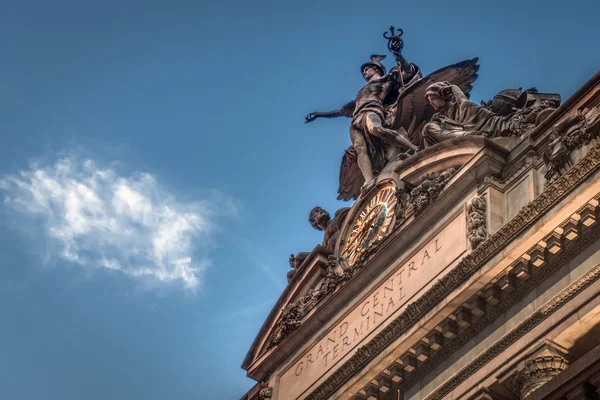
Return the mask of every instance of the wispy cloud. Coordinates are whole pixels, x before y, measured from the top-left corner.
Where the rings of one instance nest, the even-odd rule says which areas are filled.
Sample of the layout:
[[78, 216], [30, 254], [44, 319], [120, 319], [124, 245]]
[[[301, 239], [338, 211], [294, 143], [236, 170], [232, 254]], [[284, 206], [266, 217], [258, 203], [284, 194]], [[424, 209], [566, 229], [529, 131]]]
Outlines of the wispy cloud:
[[121, 174], [113, 167], [100, 165], [96, 160], [67, 156], [49, 164], [32, 163], [27, 170], [0, 178], [0, 188], [5, 194], [4, 205], [41, 224], [52, 257], [58, 257], [81, 266], [102, 268], [121, 272], [132, 277], [155, 283], [174, 283], [192, 291], [201, 285], [203, 272], [210, 262], [205, 253], [214, 232], [216, 218], [233, 215], [237, 212], [236, 201], [216, 191], [198, 202], [180, 202], [150, 173]]

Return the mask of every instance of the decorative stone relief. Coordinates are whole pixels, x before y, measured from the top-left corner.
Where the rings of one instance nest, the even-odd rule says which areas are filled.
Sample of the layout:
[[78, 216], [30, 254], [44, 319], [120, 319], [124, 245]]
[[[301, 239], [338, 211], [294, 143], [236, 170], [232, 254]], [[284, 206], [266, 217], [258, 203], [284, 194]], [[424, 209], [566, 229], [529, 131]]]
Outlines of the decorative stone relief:
[[546, 184], [552, 183], [572, 167], [571, 155], [573, 151], [589, 143], [600, 136], [600, 108], [596, 108], [579, 110], [575, 113], [554, 126], [550, 139], [549, 147], [544, 154], [544, 161], [546, 165]]
[[259, 393], [259, 399], [262, 400], [270, 400], [272, 397], [273, 392], [273, 388], [266, 385], [268, 385], [267, 381], [262, 383], [262, 388]]
[[425, 176], [422, 183], [410, 191], [399, 190], [397, 193], [398, 203], [398, 221], [408, 217], [412, 212], [416, 216], [420, 215], [425, 209], [437, 199], [446, 185], [457, 172], [457, 168], [453, 167], [440, 173], [432, 173]]
[[330, 256], [327, 266], [327, 271], [324, 277], [318, 282], [316, 286], [295, 302], [288, 305], [282, 310], [282, 314], [269, 341], [270, 347], [276, 346], [300, 326], [303, 318], [319, 301], [329, 293], [334, 291], [343, 281], [352, 276], [346, 274], [340, 275], [336, 271], [339, 260], [334, 256]]
[[488, 234], [487, 230], [486, 211], [487, 206], [485, 196], [479, 196], [470, 200], [467, 206], [467, 230], [468, 238], [471, 244], [471, 249], [476, 249], [479, 245], [481, 243], [486, 240]]

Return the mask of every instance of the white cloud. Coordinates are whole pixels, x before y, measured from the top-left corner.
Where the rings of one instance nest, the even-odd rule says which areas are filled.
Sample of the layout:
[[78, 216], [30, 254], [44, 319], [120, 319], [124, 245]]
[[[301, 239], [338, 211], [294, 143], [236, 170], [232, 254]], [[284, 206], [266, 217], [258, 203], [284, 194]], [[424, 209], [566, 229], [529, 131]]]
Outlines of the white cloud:
[[31, 164], [29, 169], [0, 179], [0, 188], [5, 194], [4, 205], [42, 223], [52, 255], [85, 267], [98, 267], [121, 272], [129, 276], [160, 283], [176, 283], [187, 289], [195, 289], [201, 284], [202, 274], [210, 262], [205, 253], [215, 229], [215, 218], [236, 215], [237, 207], [235, 200], [213, 190], [207, 200], [189, 203], [179, 201], [149, 173], [137, 173], [130, 176], [122, 176], [112, 167], [100, 167], [91, 159], [81, 161], [75, 157], [64, 157], [49, 165]]

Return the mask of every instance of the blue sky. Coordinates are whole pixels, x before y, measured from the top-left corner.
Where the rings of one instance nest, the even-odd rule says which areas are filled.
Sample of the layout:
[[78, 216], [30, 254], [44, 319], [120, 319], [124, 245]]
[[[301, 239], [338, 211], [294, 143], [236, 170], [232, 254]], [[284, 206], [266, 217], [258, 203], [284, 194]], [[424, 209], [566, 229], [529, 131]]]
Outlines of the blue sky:
[[368, 3], [351, 0], [290, 2], [226, 0], [212, 5], [189, 1], [37, 1], [4, 2], [0, 19], [0, 134], [3, 140], [0, 149], [0, 309], [3, 322], [0, 334], [0, 399], [237, 399], [254, 384], [239, 367], [257, 331], [286, 284], [287, 260], [291, 252], [310, 251], [322, 238], [307, 222], [307, 212], [317, 204], [333, 212], [344, 204], [335, 200], [340, 158], [349, 141], [346, 120], [322, 120], [305, 126], [302, 116], [311, 111], [333, 109], [350, 100], [363, 83], [358, 68], [372, 53], [386, 52], [381, 34], [391, 23], [405, 30], [405, 56], [427, 72], [478, 55], [482, 67], [471, 98], [479, 103], [505, 88], [537, 86], [540, 91], [561, 93], [563, 101], [598, 70], [597, 17], [600, 7], [595, 1], [562, 2], [554, 1], [453, 2], [429, 1]]

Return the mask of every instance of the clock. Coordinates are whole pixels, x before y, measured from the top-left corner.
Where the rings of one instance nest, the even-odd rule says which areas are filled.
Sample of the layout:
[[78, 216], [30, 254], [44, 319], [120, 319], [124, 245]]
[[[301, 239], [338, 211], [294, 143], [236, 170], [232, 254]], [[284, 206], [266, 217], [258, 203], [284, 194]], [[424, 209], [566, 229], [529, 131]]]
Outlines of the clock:
[[388, 183], [378, 189], [363, 202], [355, 213], [356, 216], [346, 234], [342, 244], [340, 254], [342, 258], [349, 267], [353, 267], [361, 257], [362, 255], [367, 253], [380, 243], [392, 230], [395, 217], [397, 200], [396, 195], [396, 187], [394, 183]]

